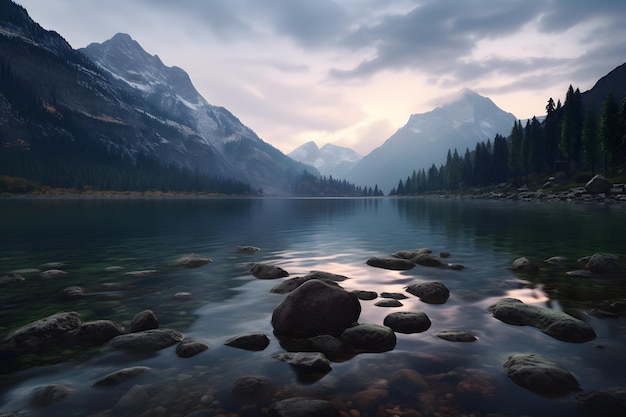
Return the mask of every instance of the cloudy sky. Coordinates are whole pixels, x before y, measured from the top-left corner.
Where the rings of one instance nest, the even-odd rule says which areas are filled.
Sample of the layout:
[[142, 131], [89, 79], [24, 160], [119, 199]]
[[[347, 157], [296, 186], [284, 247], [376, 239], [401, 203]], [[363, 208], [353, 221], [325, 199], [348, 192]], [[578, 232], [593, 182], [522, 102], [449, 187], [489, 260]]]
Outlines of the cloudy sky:
[[188, 72], [197, 89], [209, 103], [226, 107], [263, 139], [286, 153], [310, 140], [350, 147], [365, 155], [406, 123], [411, 114], [429, 111], [465, 86], [491, 98], [498, 106], [522, 119], [543, 114], [548, 97], [563, 98], [570, 83], [584, 92], [609, 71], [626, 61], [626, 6], [623, 0], [194, 0], [17, 0], [42, 27], [59, 32], [75, 49], [106, 40], [119, 32], [130, 34], [150, 54], [158, 55], [167, 66], [179, 66]]

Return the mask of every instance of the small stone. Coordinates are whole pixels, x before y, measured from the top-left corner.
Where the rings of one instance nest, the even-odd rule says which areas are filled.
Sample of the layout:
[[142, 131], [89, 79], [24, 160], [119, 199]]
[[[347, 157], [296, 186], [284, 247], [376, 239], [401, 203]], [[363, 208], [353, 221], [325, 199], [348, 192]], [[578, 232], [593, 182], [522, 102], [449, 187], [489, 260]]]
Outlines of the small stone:
[[81, 287], [77, 286], [71, 286], [63, 289], [60, 294], [60, 297], [64, 299], [70, 299], [82, 297], [84, 295], [83, 290]]
[[413, 333], [417, 333], [425, 331], [431, 326], [431, 321], [425, 313], [421, 312], [395, 312], [385, 316], [383, 324], [396, 332], [408, 334]]
[[387, 298], [399, 300], [405, 299], [409, 298], [407, 296], [401, 293], [393, 293], [387, 292], [383, 292], [379, 295], [383, 298]]
[[176, 259], [175, 263], [180, 266], [190, 268], [196, 268], [207, 264], [213, 261], [212, 259], [201, 256], [195, 253], [191, 253], [182, 256]]
[[353, 290], [352, 292], [357, 295], [358, 298], [362, 300], [371, 300], [375, 299], [379, 296], [376, 292], [372, 291], [357, 290]]
[[374, 353], [381, 352], [385, 352], [394, 349], [396, 344], [396, 336], [392, 329], [388, 327], [375, 324], [360, 324], [346, 329], [342, 334], [340, 339], [345, 346], [358, 352], [370, 352]]
[[287, 363], [297, 368], [298, 368], [313, 372], [327, 372], [332, 369], [329, 361], [322, 353], [316, 352], [288, 352], [279, 354], [273, 356], [274, 358]]
[[276, 390], [276, 386], [267, 378], [263, 376], [245, 376], [237, 379], [234, 383], [232, 389], [232, 396], [237, 402], [245, 404], [250, 404], [266, 400], [272, 397]]
[[123, 274], [125, 276], [127, 276], [137, 278], [144, 278], [152, 276], [158, 273], [158, 270], [139, 270], [135, 271], [130, 271]]
[[0, 277], [0, 286], [8, 285], [12, 285], [25, 281], [25, 278], [19, 274], [15, 273], [10, 273], [8, 274]]
[[176, 349], [176, 353], [178, 357], [185, 358], [189, 358], [194, 356], [208, 349], [208, 345], [204, 343], [196, 341], [190, 340], [184, 340], [179, 343]]
[[282, 268], [278, 266], [268, 264], [258, 263], [251, 268], [251, 272], [254, 277], [261, 279], [274, 279], [281, 278], [289, 276], [289, 273]]
[[269, 338], [265, 334], [261, 333], [249, 333], [234, 337], [228, 340], [225, 345], [251, 351], [261, 351], [265, 349], [270, 343]]
[[51, 270], [46, 270], [40, 273], [40, 277], [46, 279], [50, 279], [62, 277], [69, 275], [66, 271], [55, 269], [49, 269]]
[[525, 257], [520, 257], [515, 260], [512, 264], [511, 269], [514, 271], [525, 273], [535, 273], [540, 270], [537, 265], [529, 259]]
[[153, 329], [139, 332], [121, 335], [114, 338], [109, 342], [110, 347], [137, 352], [148, 352], [157, 351], [163, 349], [179, 342], [183, 339], [183, 335], [175, 330], [169, 329]]
[[193, 299], [193, 297], [192, 293], [188, 292], [176, 292], [172, 297], [173, 299], [181, 301], [188, 301]]
[[423, 302], [431, 304], [444, 304], [449, 297], [449, 291], [445, 285], [440, 282], [426, 282], [409, 285], [406, 291], [420, 298]]
[[380, 307], [400, 307], [404, 305], [399, 301], [400, 300], [395, 299], [384, 299], [375, 303], [374, 305]]
[[560, 365], [540, 355], [529, 353], [511, 355], [503, 365], [509, 377], [517, 384], [529, 390], [538, 394], [550, 397], [560, 397], [579, 389], [579, 383], [572, 374]]
[[237, 247], [238, 250], [245, 253], [254, 253], [260, 251], [260, 248], [253, 246], [246, 245], [242, 245]]
[[438, 337], [445, 340], [453, 342], [473, 342], [478, 340], [476, 336], [469, 332], [461, 331], [441, 331], [437, 333]]
[[371, 257], [366, 261], [367, 265], [380, 268], [392, 270], [407, 270], [411, 269], [415, 267], [415, 263], [409, 260], [400, 258]]
[[159, 323], [157, 318], [155, 314], [152, 310], [145, 310], [141, 312], [136, 314], [133, 319], [130, 326], [130, 332], [133, 333], [142, 331], [146, 330], [155, 329], [159, 327]]

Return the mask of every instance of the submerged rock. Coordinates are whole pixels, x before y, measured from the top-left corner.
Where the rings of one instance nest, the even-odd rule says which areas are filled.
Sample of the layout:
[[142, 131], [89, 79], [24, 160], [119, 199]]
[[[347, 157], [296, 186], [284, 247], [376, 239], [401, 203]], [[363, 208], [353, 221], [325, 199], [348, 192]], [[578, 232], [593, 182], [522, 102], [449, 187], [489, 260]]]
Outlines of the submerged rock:
[[151, 371], [151, 368], [144, 366], [133, 366], [135, 367], [124, 368], [106, 375], [102, 378], [92, 384], [92, 387], [99, 387], [116, 385], [120, 383], [124, 382], [137, 376], [147, 371]]
[[35, 406], [40, 407], [48, 406], [65, 398], [75, 391], [70, 387], [58, 384], [50, 384], [43, 389], [37, 392], [34, 397], [32, 401]]
[[179, 266], [190, 268], [196, 268], [207, 264], [213, 261], [211, 258], [203, 257], [195, 253], [189, 253], [191, 254], [186, 254], [176, 259], [175, 263]]
[[0, 342], [0, 346], [5, 348], [17, 350], [40, 351], [48, 350], [50, 343], [62, 338], [80, 327], [82, 321], [79, 314], [75, 312], [61, 312], [36, 321], [26, 325], [12, 332]]
[[581, 343], [595, 339], [596, 335], [593, 329], [586, 323], [563, 312], [535, 306], [525, 304], [518, 299], [506, 298], [489, 307], [489, 311], [498, 319], [508, 324], [523, 326], [527, 325], [535, 327], [545, 333], [559, 340], [568, 342]]
[[421, 312], [395, 312], [388, 315], [384, 318], [383, 324], [396, 332], [408, 334], [413, 333], [419, 333], [427, 330], [431, 325], [431, 321], [425, 313]]
[[531, 391], [544, 396], [551, 397], [560, 397], [579, 389], [579, 384], [575, 377], [568, 371], [560, 365], [540, 355], [531, 353], [521, 353], [509, 356], [503, 366], [509, 377], [517, 384]]
[[237, 247], [238, 250], [245, 253], [254, 253], [260, 251], [260, 248], [253, 246], [246, 245], [242, 245]]
[[447, 287], [440, 282], [423, 282], [409, 285], [406, 290], [410, 293], [420, 298], [423, 302], [431, 304], [443, 304], [449, 299], [449, 291]]
[[407, 270], [411, 269], [415, 267], [415, 263], [409, 260], [400, 258], [376, 257], [372, 257], [365, 262], [370, 266], [386, 269], [393, 270]]
[[148, 352], [157, 351], [168, 347], [180, 342], [183, 338], [183, 334], [171, 329], [152, 329], [118, 336], [112, 339], [109, 343], [110, 347], [137, 352]]
[[361, 300], [372, 300], [377, 299], [378, 295], [377, 293], [373, 291], [359, 290], [353, 290], [352, 292], [357, 295], [357, 297]]
[[296, 397], [273, 403], [268, 410], [267, 417], [339, 417], [340, 415], [339, 410], [330, 402], [325, 400], [305, 398], [306, 397]]
[[83, 297], [84, 293], [82, 288], [78, 286], [71, 286], [65, 288], [60, 292], [59, 297], [66, 300], [76, 298]]
[[261, 333], [249, 333], [234, 337], [228, 340], [225, 345], [242, 349], [252, 351], [261, 351], [265, 349], [269, 344], [269, 338], [265, 334]]
[[149, 277], [155, 275], [160, 271], [156, 270], [138, 270], [136, 271], [130, 271], [123, 274], [125, 276], [127, 276], [135, 278], [144, 278]]
[[289, 273], [282, 268], [274, 265], [261, 263], [257, 263], [251, 268], [251, 272], [254, 277], [261, 279], [274, 279], [281, 278], [289, 276]]
[[575, 399], [580, 406], [592, 415], [601, 416], [615, 416], [623, 414], [624, 410], [626, 410], [626, 387], [618, 387], [600, 391], [588, 391], [576, 395]]
[[432, 253], [432, 250], [428, 248], [419, 248], [421, 249], [413, 250], [404, 250], [398, 251], [393, 253], [392, 256], [398, 258], [410, 260], [415, 257], [424, 254], [428, 254]]
[[7, 285], [11, 285], [19, 283], [25, 281], [25, 278], [19, 274], [15, 273], [10, 273], [0, 277], [0, 286]]
[[356, 295], [341, 288], [318, 280], [309, 280], [292, 292], [274, 309], [271, 321], [276, 334], [283, 335], [308, 337], [323, 334], [339, 335], [349, 326], [358, 320], [361, 311], [361, 307]]
[[327, 372], [332, 369], [330, 362], [321, 352], [287, 352], [279, 354], [273, 356], [274, 358], [287, 363], [301, 370], [304, 370], [312, 372]]
[[251, 404], [256, 402], [269, 400], [276, 391], [276, 387], [272, 381], [263, 376], [245, 376], [237, 379], [234, 383], [232, 389], [232, 396], [235, 401], [245, 404]]

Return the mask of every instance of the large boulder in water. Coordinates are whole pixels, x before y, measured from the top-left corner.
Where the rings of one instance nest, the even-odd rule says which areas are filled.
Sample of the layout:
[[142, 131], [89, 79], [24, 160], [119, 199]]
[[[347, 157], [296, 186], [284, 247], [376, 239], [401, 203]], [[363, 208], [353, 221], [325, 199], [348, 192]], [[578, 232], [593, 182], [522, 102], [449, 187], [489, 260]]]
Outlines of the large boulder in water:
[[517, 299], [511, 298], [506, 298], [489, 307], [493, 316], [506, 323], [514, 325], [523, 326], [527, 325], [535, 327], [556, 339], [563, 341], [577, 343], [582, 343], [595, 339], [596, 335], [594, 331], [588, 324], [565, 313], [560, 311], [529, 305]]
[[34, 351], [40, 351], [48, 349], [50, 343], [62, 338], [80, 327], [82, 323], [79, 313], [73, 312], [61, 312], [36, 321], [26, 325], [12, 332], [0, 342], [0, 346], [6, 349]]
[[585, 265], [586, 269], [595, 273], [613, 273], [622, 272], [626, 270], [626, 266], [617, 256], [610, 254], [593, 254], [588, 260]]
[[281, 278], [289, 276], [289, 273], [281, 267], [269, 264], [259, 263], [254, 264], [250, 271], [255, 278], [264, 279], [274, 279]]
[[443, 304], [449, 299], [449, 290], [443, 283], [435, 281], [436, 282], [423, 282], [409, 285], [406, 290], [410, 293], [420, 298], [423, 302], [431, 304]]
[[277, 335], [281, 335], [301, 337], [310, 337], [322, 334], [340, 335], [345, 329], [358, 320], [361, 311], [361, 307], [357, 296], [337, 286], [328, 284], [322, 281], [314, 279], [306, 282], [289, 294], [274, 310], [272, 317], [272, 324]]
[[397, 341], [396, 335], [392, 329], [388, 327], [375, 324], [366, 323], [357, 325], [349, 328], [344, 331], [341, 336], [341, 342], [348, 348], [354, 351], [362, 353], [370, 352], [371, 353], [385, 352], [394, 349]]
[[73, 336], [77, 339], [79, 343], [93, 345], [105, 343], [117, 336], [118, 336], [124, 333], [124, 327], [119, 324], [109, 320], [99, 320], [95, 321], [87, 322], [81, 324], [80, 327], [73, 332]]
[[508, 376], [517, 384], [531, 391], [544, 396], [551, 397], [559, 397], [579, 389], [579, 384], [575, 377], [568, 371], [560, 365], [543, 356], [531, 353], [512, 354], [503, 365]]

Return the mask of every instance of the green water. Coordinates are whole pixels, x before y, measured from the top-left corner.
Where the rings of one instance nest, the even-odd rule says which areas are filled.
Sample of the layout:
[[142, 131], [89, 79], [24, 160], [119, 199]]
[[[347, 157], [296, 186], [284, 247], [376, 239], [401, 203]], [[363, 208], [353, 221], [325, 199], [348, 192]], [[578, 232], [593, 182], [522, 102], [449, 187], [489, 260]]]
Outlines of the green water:
[[[357, 393], [405, 368], [418, 371], [429, 381], [432, 404], [460, 413], [543, 416], [578, 415], [573, 395], [557, 399], [545, 399], [514, 384], [506, 376], [501, 365], [512, 352], [535, 352], [558, 361], [575, 375], [584, 390], [624, 386], [626, 327], [625, 319], [598, 319], [587, 313], [607, 300], [626, 298], [626, 279], [622, 278], [572, 278], [564, 272], [579, 268], [576, 259], [595, 253], [626, 254], [626, 207], [619, 205], [590, 205], [431, 199], [0, 199], [0, 275], [23, 268], [49, 269], [44, 264], [58, 261], [69, 275], [45, 280], [33, 273], [21, 284], [0, 287], [0, 338], [19, 326], [60, 311], [78, 311], [84, 320], [110, 319], [127, 326], [136, 312], [152, 308], [162, 324], [210, 345], [210, 349], [188, 360], [176, 357], [173, 346], [148, 357], [134, 357], [99, 346], [89, 350], [70, 347], [44, 355], [0, 356], [0, 411], [24, 410], [30, 415], [86, 415], [131, 416], [149, 412], [183, 416], [201, 408], [262, 416], [261, 407], [245, 409], [230, 400], [230, 388], [237, 377], [250, 374], [268, 376], [280, 389], [275, 400], [300, 394], [337, 401], [356, 410]], [[400, 308], [375, 307], [374, 301], [362, 301], [361, 323], [380, 323], [392, 311], [424, 311], [434, 324], [424, 333], [398, 336], [397, 348], [387, 353], [358, 355], [347, 361], [333, 364], [333, 371], [315, 383], [303, 383], [289, 367], [271, 357], [284, 350], [272, 334], [271, 313], [284, 296], [269, 293], [277, 281], [256, 279], [248, 272], [253, 262], [269, 262], [283, 267], [294, 277], [317, 269], [349, 276], [341, 285], [348, 290], [403, 292], [408, 283], [440, 280], [452, 291], [449, 301], [442, 305], [429, 305], [410, 295]], [[536, 305], [565, 311], [588, 322], [599, 336], [593, 341], [577, 345], [557, 341], [533, 328], [509, 326], [493, 318], [486, 309], [501, 298], [511, 296]], [[364, 263], [369, 257], [422, 247], [451, 252], [448, 261], [466, 266], [462, 271], [418, 267], [404, 272], [371, 268]], [[92, 382], [113, 370], [141, 364], [154, 369], [150, 374], [108, 390], [91, 389]], [[232, 336], [251, 331], [266, 333], [272, 342], [263, 352], [249, 352], [222, 345]], [[35, 392], [52, 383], [62, 383], [76, 390], [69, 397], [48, 407], [34, 408], [30, 402]], [[405, 397], [391, 389], [384, 403], [406, 409], [428, 410], [424, 396]], [[514, 259], [524, 255], [541, 264], [542, 273], [533, 277], [517, 276], [508, 269]], [[134, 385], [147, 386], [149, 400], [141, 407], [125, 408], [115, 404]], [[450, 343], [434, 336], [439, 330], [468, 330], [479, 336], [477, 343]], [[174, 265], [175, 258], [193, 251], [214, 261], [200, 268], [186, 269]], [[71, 284], [83, 287], [85, 297], [65, 301], [58, 294]], [[541, 262], [554, 255], [570, 258], [565, 267], [550, 267]], [[124, 272], [155, 269], [157, 274], [147, 278], [129, 278]], [[483, 389], [464, 391], [460, 387], [481, 378]], [[255, 245], [262, 250], [251, 254], [236, 250], [237, 245]], [[176, 300], [171, 296], [182, 291], [193, 293], [191, 301]], [[376, 415], [375, 410], [360, 410], [362, 415]]]

